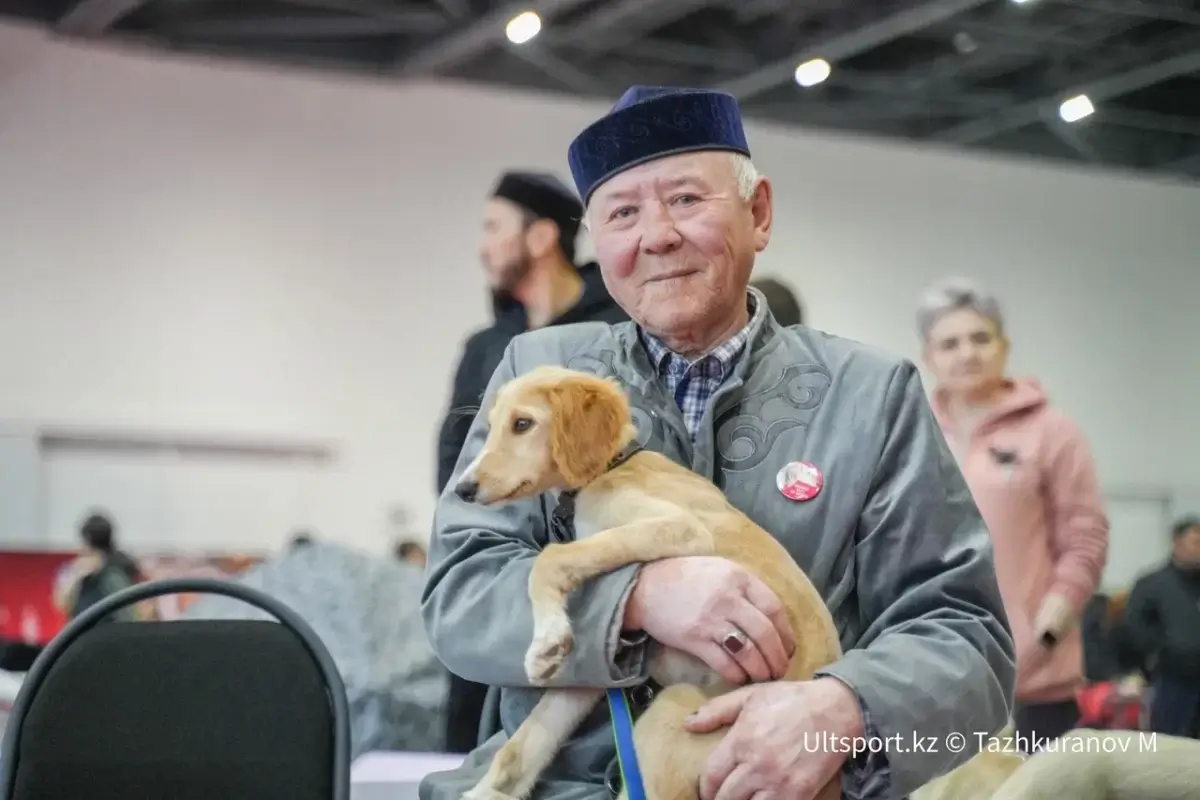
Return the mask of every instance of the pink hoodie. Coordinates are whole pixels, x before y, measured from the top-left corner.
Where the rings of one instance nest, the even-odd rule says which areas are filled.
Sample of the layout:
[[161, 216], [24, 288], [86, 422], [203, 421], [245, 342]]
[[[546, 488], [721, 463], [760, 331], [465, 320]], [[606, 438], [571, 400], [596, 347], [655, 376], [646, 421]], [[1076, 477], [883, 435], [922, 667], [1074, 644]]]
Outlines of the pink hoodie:
[[[961, 468], [993, 538], [998, 581], [1015, 640], [1018, 662], [1017, 700], [1025, 704], [1069, 700], [1083, 681], [1082, 641], [1078, 625], [1045, 656], [1038, 656], [1033, 625], [1044, 598], [1055, 592], [1067, 598], [1078, 619], [1087, 601], [1097, 590], [1107, 558], [1108, 524], [1089, 449], [1079, 429], [1061, 413], [1050, 407], [1039, 383], [1029, 378], [1011, 381], [1011, 390], [998, 408], [987, 414], [968, 442], [957, 443]], [[955, 434], [944, 396], [935, 392], [932, 405], [947, 439]]]

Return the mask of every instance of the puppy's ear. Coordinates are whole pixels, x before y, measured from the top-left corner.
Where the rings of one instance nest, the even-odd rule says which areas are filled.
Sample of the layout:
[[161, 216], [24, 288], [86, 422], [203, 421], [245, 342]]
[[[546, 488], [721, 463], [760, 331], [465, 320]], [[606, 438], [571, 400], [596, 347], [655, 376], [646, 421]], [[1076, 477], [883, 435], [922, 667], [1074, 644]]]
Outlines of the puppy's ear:
[[617, 452], [623, 424], [628, 414], [622, 403], [624, 396], [616, 386], [597, 381], [573, 381], [552, 388], [549, 392], [551, 414], [550, 448], [552, 461], [568, 485], [579, 488], [600, 475]]

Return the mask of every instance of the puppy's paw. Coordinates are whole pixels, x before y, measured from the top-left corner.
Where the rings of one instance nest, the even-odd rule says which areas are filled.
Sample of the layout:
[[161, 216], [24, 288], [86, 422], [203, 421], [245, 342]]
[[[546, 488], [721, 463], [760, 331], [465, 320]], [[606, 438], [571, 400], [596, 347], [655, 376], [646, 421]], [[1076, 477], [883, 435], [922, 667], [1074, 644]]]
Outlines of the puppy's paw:
[[530, 681], [536, 685], [544, 685], [553, 679], [560, 671], [564, 661], [573, 650], [574, 640], [569, 620], [565, 615], [555, 617], [540, 625], [536, 625], [534, 640], [526, 654], [525, 663], [526, 674]]

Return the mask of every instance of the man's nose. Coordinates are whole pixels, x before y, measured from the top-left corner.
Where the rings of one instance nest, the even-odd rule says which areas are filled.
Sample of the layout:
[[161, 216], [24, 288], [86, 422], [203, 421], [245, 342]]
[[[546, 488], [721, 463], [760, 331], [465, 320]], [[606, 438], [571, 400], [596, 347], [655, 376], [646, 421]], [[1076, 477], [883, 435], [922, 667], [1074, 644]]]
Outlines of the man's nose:
[[479, 486], [478, 481], [471, 479], [465, 479], [458, 482], [455, 487], [454, 492], [457, 497], [463, 501], [469, 503], [473, 503], [478, 496]]
[[662, 255], [672, 252], [680, 247], [683, 240], [675, 225], [674, 221], [665, 208], [660, 208], [657, 213], [648, 214], [645, 223], [645, 230], [642, 237], [642, 247], [648, 254]]

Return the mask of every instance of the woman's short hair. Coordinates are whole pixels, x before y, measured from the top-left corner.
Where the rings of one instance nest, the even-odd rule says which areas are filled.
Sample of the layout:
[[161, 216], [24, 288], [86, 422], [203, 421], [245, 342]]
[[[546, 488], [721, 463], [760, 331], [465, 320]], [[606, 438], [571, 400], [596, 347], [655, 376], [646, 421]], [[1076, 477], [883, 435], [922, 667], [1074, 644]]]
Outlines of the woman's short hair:
[[80, 528], [80, 536], [89, 547], [102, 552], [109, 552], [113, 550], [115, 545], [115, 535], [113, 522], [103, 513], [91, 513], [83, 522]]
[[1003, 333], [1004, 329], [1003, 317], [998, 300], [991, 294], [968, 279], [955, 277], [944, 280], [929, 287], [922, 293], [918, 306], [917, 317], [918, 330], [923, 340], [928, 338], [930, 331], [945, 314], [961, 309], [968, 309], [992, 321], [999, 333]]

